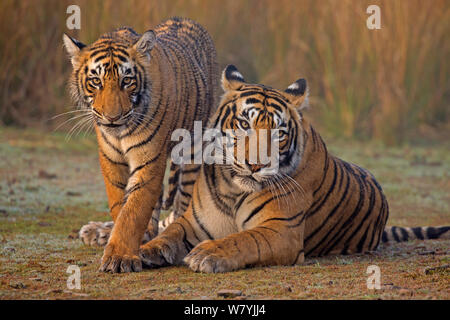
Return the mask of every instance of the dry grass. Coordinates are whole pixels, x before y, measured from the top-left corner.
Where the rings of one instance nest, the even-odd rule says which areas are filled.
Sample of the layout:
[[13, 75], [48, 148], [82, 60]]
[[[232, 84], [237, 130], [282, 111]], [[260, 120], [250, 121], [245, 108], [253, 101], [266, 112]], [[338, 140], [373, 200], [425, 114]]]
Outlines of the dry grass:
[[[335, 256], [308, 260], [303, 266], [255, 268], [217, 275], [195, 273], [183, 266], [149, 270], [136, 274], [114, 275], [97, 273], [102, 249], [84, 246], [75, 236], [79, 227], [89, 221], [108, 221], [106, 197], [98, 163], [95, 140], [90, 135], [85, 139], [75, 137], [68, 144], [60, 133], [46, 135], [40, 131], [0, 128], [0, 239], [0, 299], [217, 299], [217, 291], [221, 289], [238, 289], [243, 291], [245, 299], [450, 299], [449, 268], [442, 272], [424, 273], [426, 269], [450, 264], [450, 241], [415, 241], [383, 248], [371, 255]], [[450, 154], [448, 146], [402, 147], [383, 147], [379, 145], [337, 141], [333, 142], [325, 136], [328, 145], [335, 154], [371, 170], [385, 190], [390, 206], [389, 224], [402, 226], [423, 225], [441, 225], [450, 223], [450, 205], [449, 190]], [[67, 267], [74, 264], [80, 266], [82, 286], [80, 291], [66, 289]], [[382, 290], [370, 290], [366, 289], [367, 267], [373, 264], [380, 266]]]
[[[123, 25], [129, 25], [142, 32], [173, 15], [190, 17], [204, 25], [210, 32], [216, 44], [222, 66], [229, 63], [236, 64], [248, 79], [283, 88], [300, 77], [306, 77], [310, 85], [315, 118], [323, 130], [334, 136], [373, 138], [392, 144], [398, 143], [413, 136], [432, 138], [440, 130], [448, 130], [450, 93], [449, 35], [450, 29], [450, 5], [446, 0], [424, 1], [415, 0], [403, 1], [291, 1], [287, 0], [271, 1], [222, 1], [216, 0], [198, 1], [99, 1], [51, 0], [25, 1], [3, 0], [0, 4], [0, 120], [5, 124], [17, 124], [27, 126], [54, 126], [48, 120], [53, 114], [72, 109], [64, 88], [71, 67], [62, 48], [61, 35], [65, 31], [66, 8], [70, 4], [79, 4], [82, 12], [82, 30], [69, 33], [90, 44], [102, 33]], [[381, 7], [382, 29], [373, 31], [366, 28], [366, 6], [376, 3]]]

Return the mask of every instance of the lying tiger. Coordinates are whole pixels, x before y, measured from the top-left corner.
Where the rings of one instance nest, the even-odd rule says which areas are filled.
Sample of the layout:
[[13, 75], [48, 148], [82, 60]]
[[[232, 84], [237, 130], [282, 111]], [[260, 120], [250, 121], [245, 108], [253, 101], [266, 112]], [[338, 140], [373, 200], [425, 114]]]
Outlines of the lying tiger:
[[265, 265], [290, 265], [301, 264], [307, 256], [360, 253], [375, 250], [381, 241], [449, 237], [450, 227], [401, 228], [395, 227], [384, 230], [388, 216], [388, 203], [380, 185], [368, 171], [331, 155], [320, 136], [303, 116], [301, 111], [307, 106], [308, 96], [306, 81], [300, 78], [283, 92], [263, 85], [245, 83], [244, 78], [234, 66], [227, 66], [222, 75], [222, 85], [225, 92], [218, 109], [210, 122], [210, 127], [217, 128], [224, 134], [226, 129], [233, 129], [237, 132], [252, 129], [256, 132], [261, 129], [279, 129], [279, 169], [274, 171], [266, 165], [250, 164], [247, 157], [244, 164], [236, 160], [233, 164], [203, 164], [194, 188], [191, 203], [184, 214], [167, 227], [165, 231], [140, 248], [140, 258], [144, 264], [151, 267], [185, 263], [194, 271], [209, 272], [226, 272], [250, 266]]

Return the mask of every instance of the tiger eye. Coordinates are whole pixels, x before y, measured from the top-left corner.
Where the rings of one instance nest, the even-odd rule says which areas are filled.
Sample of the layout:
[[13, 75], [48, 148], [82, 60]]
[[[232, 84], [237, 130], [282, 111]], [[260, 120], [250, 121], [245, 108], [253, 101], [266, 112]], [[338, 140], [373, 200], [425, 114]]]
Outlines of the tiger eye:
[[130, 77], [126, 77], [122, 80], [122, 84], [125, 85], [127, 85], [131, 83], [131, 79]]
[[248, 122], [244, 120], [240, 120], [239, 123], [242, 128], [242, 129], [246, 130], [249, 129], [249, 124]]
[[97, 86], [101, 84], [101, 80], [98, 78], [92, 78], [90, 81], [96, 86]]

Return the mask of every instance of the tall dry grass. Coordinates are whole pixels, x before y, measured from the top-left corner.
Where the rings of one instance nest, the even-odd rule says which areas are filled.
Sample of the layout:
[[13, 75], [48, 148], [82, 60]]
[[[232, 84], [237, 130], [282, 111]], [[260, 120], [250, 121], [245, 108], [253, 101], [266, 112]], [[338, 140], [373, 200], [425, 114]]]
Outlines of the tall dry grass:
[[[69, 4], [78, 4], [82, 10], [81, 31], [68, 31], [85, 43], [91, 43], [102, 33], [127, 24], [141, 33], [173, 15], [190, 17], [206, 26], [215, 41], [221, 65], [231, 63], [236, 64], [249, 81], [260, 82], [279, 88], [284, 88], [299, 77], [306, 77], [310, 87], [313, 122], [330, 135], [371, 138], [391, 143], [401, 142], [426, 128], [448, 128], [450, 117], [450, 60], [450, 3], [445, 0], [422, 1], [416, 0], [366, 1], [308, 0], [300, 1], [278, 0], [223, 1], [209, 0], [184, 1], [178, 0], [166, 1], [144, 0], [117, 1], [1, 0], [0, 5], [0, 120], [4, 124], [54, 126], [48, 119], [53, 115], [73, 108], [65, 92], [65, 83], [71, 67], [62, 47], [61, 36], [65, 29], [66, 9]], [[382, 30], [367, 30], [365, 10], [369, 4], [378, 4], [381, 8]]]

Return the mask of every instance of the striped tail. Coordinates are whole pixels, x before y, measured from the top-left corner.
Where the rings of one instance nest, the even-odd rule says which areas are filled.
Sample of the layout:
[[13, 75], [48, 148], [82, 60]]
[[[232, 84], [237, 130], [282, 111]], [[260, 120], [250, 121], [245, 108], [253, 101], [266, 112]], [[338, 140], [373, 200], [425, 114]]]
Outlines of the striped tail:
[[410, 240], [418, 239], [422, 240], [433, 239], [450, 239], [450, 226], [426, 227], [403, 227], [394, 226], [390, 227], [386, 227], [382, 235], [382, 243], [391, 242], [402, 242]]

